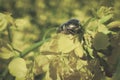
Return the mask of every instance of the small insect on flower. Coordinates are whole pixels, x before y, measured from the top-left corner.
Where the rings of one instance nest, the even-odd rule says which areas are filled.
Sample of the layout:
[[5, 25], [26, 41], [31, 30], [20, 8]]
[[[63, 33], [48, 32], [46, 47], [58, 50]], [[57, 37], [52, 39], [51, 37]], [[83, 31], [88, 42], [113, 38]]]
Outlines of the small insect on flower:
[[83, 31], [82, 27], [79, 21], [80, 20], [74, 19], [72, 19], [63, 24], [57, 29], [57, 33], [71, 34], [73, 35], [78, 34]]

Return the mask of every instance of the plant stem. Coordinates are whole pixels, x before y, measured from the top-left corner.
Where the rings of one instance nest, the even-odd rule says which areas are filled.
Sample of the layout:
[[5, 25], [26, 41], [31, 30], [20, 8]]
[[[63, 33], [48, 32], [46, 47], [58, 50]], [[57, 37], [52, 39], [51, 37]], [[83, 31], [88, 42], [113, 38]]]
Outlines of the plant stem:
[[40, 46], [45, 42], [49, 40], [49, 39], [50, 38], [46, 39], [34, 44], [24, 50], [23, 51], [20, 56], [23, 57], [27, 55], [27, 54]]
[[8, 38], [10, 42], [11, 44], [12, 42], [12, 33], [10, 27], [12, 26], [8, 25], [7, 28], [8, 34]]
[[42, 40], [45, 40], [47, 36], [50, 32], [55, 30], [57, 28], [52, 28], [48, 30], [47, 30], [44, 35]]
[[21, 57], [23, 57], [27, 55], [27, 54], [40, 46], [45, 42], [49, 40], [49, 38], [46, 39], [47, 34], [51, 31], [55, 30], [57, 28], [52, 28], [48, 30], [44, 35], [42, 41], [39, 42], [32, 45], [26, 49], [24, 50], [23, 51], [20, 56]]

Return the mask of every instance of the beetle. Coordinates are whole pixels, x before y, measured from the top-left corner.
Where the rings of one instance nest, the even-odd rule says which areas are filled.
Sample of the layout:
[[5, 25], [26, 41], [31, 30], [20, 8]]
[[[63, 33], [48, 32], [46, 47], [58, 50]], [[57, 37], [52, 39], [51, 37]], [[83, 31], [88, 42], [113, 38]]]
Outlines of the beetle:
[[81, 32], [83, 31], [81, 30], [83, 30], [79, 20], [77, 19], [70, 19], [70, 20], [64, 23], [57, 29], [57, 33], [71, 34], [73, 35], [78, 34]]

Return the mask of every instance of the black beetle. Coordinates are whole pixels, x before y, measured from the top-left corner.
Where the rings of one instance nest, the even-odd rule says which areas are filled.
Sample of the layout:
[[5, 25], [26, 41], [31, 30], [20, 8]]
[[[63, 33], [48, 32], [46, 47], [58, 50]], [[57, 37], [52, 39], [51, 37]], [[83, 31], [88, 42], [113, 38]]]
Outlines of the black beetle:
[[82, 32], [82, 27], [79, 21], [80, 20], [74, 19], [70, 19], [70, 20], [60, 26], [57, 30], [58, 33], [70, 34], [74, 35], [75, 34], [80, 34], [78, 33]]

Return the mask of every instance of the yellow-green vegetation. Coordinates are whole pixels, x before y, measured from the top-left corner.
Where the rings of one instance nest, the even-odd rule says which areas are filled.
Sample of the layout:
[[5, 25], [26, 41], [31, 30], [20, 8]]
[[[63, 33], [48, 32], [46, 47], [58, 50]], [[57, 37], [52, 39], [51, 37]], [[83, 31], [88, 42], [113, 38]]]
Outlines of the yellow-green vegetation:
[[[25, 77], [27, 73], [27, 69], [25, 60], [22, 58], [17, 58], [13, 59], [9, 64], [8, 67], [10, 74], [16, 77], [16, 80], [22, 80], [20, 79], [25, 80]], [[22, 67], [21, 68], [21, 66], [22, 66]]]
[[[0, 80], [120, 80], [120, 68], [119, 70], [120, 64], [120, 19], [119, 0], [61, 0], [5, 0], [0, 0]], [[76, 19], [80, 20], [80, 24], [82, 25], [83, 32], [78, 34], [74, 34], [57, 33], [57, 28], [61, 25], [67, 21], [72, 18], [76, 18]]]

